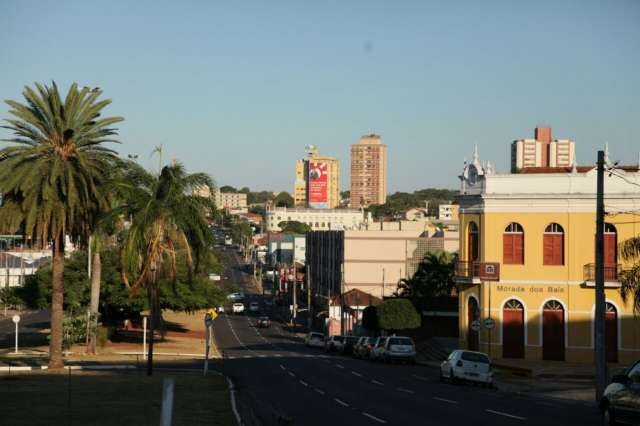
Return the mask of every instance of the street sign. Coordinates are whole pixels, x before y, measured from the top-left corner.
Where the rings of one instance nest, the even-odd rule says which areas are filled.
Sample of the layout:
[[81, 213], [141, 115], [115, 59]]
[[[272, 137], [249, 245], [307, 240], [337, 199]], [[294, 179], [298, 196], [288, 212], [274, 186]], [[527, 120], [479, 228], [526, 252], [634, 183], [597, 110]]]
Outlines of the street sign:
[[481, 325], [479, 320], [474, 320], [471, 324], [471, 329], [476, 332], [480, 330]]
[[487, 329], [493, 329], [495, 326], [495, 320], [494, 320], [491, 318], [486, 318], [484, 321], [484, 327]]
[[18, 324], [19, 323], [21, 318], [20, 317], [20, 316], [16, 314], [12, 317], [12, 321], [16, 324]]

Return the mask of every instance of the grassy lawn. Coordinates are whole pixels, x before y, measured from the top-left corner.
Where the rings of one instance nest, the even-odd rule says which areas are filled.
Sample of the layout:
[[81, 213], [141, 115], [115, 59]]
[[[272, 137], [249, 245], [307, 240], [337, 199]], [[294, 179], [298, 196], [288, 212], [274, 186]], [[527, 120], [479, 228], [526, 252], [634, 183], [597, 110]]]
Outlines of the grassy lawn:
[[[70, 378], [67, 371], [59, 373], [47, 372], [24, 374], [0, 375], [0, 398], [1, 404], [0, 423], [11, 425], [159, 425], [163, 378], [169, 374], [156, 374], [150, 378], [139, 372], [124, 373], [72, 371]], [[215, 375], [204, 376], [187, 374], [171, 374], [175, 379], [173, 425], [219, 425], [230, 426], [235, 424], [231, 411], [228, 391], [223, 378]]]

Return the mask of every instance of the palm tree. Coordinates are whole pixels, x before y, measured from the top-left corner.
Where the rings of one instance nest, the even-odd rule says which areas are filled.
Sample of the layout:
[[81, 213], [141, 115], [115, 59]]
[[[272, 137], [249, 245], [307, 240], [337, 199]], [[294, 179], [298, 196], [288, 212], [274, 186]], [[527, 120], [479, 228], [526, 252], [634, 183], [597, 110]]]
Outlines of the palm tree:
[[632, 267], [622, 272], [620, 280], [621, 284], [620, 292], [623, 300], [626, 303], [630, 296], [633, 298], [634, 313], [640, 314], [640, 235], [625, 241], [620, 245], [622, 258], [626, 261], [634, 263]]
[[440, 251], [427, 253], [413, 276], [407, 280], [401, 281], [398, 285], [397, 295], [401, 297], [406, 297], [412, 300], [417, 307], [424, 308], [434, 298], [448, 296], [452, 295], [456, 288], [454, 278], [454, 271], [457, 255]]
[[95, 217], [107, 206], [101, 188], [105, 178], [105, 171], [110, 170], [116, 158], [116, 153], [102, 145], [109, 142], [118, 142], [111, 138], [118, 133], [112, 126], [124, 119], [119, 117], [100, 118], [102, 110], [112, 102], [108, 100], [97, 100], [102, 93], [100, 89], [78, 88], [77, 84], [72, 84], [63, 102], [57, 86], [54, 81], [51, 87], [35, 83], [36, 90], [26, 86], [23, 93], [27, 104], [6, 100], [15, 119], [6, 119], [7, 127], [15, 136], [4, 140], [13, 144], [0, 150], [0, 192], [3, 196], [0, 212], [0, 228], [14, 232], [21, 228], [25, 237], [42, 245], [52, 244], [52, 298], [51, 309], [50, 368], [62, 368], [64, 251], [66, 238], [76, 242], [86, 241]]
[[[144, 287], [149, 297], [151, 337], [149, 343], [147, 374], [152, 375], [154, 329], [163, 327], [159, 302], [159, 280], [162, 275], [171, 277], [175, 281], [177, 252], [183, 249], [189, 272], [193, 270], [192, 251], [196, 249], [202, 252], [210, 247], [211, 240], [207, 216], [213, 212], [215, 207], [211, 198], [194, 195], [195, 190], [205, 185], [213, 187], [212, 179], [206, 174], [187, 174], [181, 164], [177, 163], [170, 166], [163, 167], [159, 176], [152, 175], [136, 165], [130, 164], [128, 185], [121, 188], [126, 201], [120, 210], [123, 215], [132, 219], [125, 233], [123, 248], [123, 259], [124, 281], [133, 293]], [[133, 283], [129, 284], [128, 274], [134, 278]]]

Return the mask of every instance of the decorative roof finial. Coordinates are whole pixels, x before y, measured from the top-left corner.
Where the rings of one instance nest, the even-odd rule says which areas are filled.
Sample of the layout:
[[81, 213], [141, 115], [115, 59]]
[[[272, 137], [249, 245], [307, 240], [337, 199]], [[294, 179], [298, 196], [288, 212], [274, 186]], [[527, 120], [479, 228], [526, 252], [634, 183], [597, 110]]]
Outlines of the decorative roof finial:
[[572, 168], [571, 173], [573, 174], [578, 174], [576, 157], [575, 148], [572, 153]]
[[479, 163], [478, 145], [476, 143], [474, 146], [473, 160], [472, 161], [474, 164]]
[[609, 165], [609, 148], [608, 143], [605, 142], [604, 151], [604, 161], [605, 165]]

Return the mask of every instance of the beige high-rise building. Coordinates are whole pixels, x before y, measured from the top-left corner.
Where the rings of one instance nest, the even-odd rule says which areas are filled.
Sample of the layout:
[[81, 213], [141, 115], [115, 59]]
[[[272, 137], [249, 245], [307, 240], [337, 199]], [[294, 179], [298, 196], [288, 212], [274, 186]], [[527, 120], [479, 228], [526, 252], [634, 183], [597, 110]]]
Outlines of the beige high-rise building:
[[[327, 208], [335, 208], [339, 206], [340, 200], [340, 168], [338, 159], [334, 157], [321, 155], [316, 147], [310, 145], [306, 147], [307, 154], [305, 159], [298, 160], [296, 163], [296, 178], [294, 186], [294, 202], [296, 207]], [[308, 189], [309, 181], [311, 183]]]
[[511, 148], [511, 169], [513, 174], [523, 169], [545, 167], [573, 167], [575, 160], [575, 143], [569, 139], [552, 139], [551, 131], [551, 127], [536, 127], [534, 133], [534, 139], [521, 139], [513, 142]]
[[387, 146], [381, 143], [381, 139], [379, 135], [373, 134], [361, 137], [358, 144], [351, 145], [351, 169], [350, 204], [351, 208], [367, 207], [370, 205], [384, 204], [386, 202], [387, 186]]

